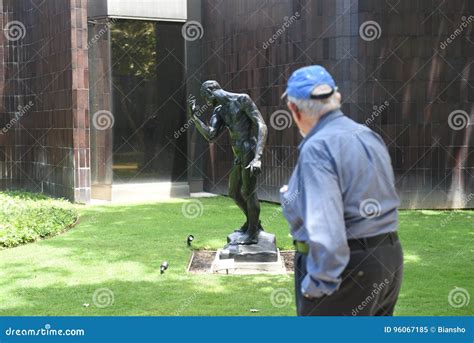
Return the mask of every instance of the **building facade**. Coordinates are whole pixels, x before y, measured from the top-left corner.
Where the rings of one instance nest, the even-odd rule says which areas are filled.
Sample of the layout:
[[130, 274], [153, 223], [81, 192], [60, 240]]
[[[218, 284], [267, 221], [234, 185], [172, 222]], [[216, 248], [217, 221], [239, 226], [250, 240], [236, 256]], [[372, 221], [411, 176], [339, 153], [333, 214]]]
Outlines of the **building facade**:
[[[200, 59], [199, 79], [217, 79], [225, 89], [251, 94], [269, 126], [269, 137], [263, 161], [264, 172], [260, 179], [259, 196], [264, 199], [278, 200], [278, 190], [288, 179], [297, 158], [297, 146], [300, 141], [299, 134], [280, 96], [284, 91], [286, 80], [296, 68], [311, 64], [322, 64], [333, 74], [343, 98], [343, 110], [346, 115], [378, 132], [387, 144], [396, 176], [396, 183], [404, 208], [461, 208], [474, 206], [474, 71], [473, 67], [474, 45], [474, 1], [455, 0], [447, 2], [432, 0], [398, 1], [362, 0], [319, 1], [315, 0], [271, 1], [208, 1], [188, 10], [188, 19], [202, 23], [204, 34], [199, 43], [188, 43], [189, 55]], [[190, 175], [202, 180], [207, 191], [225, 193], [228, 173], [232, 160], [227, 135], [208, 147], [192, 134], [190, 140], [194, 144], [188, 153], [193, 160], [207, 151]], [[197, 92], [196, 81], [191, 79], [190, 91]], [[191, 77], [197, 68], [190, 68]]]
[[474, 2], [467, 0], [424, 0], [391, 2], [375, 0], [228, 0], [0, 0], [2, 33], [0, 39], [0, 188], [5, 189], [24, 188], [87, 203], [92, 199], [125, 200], [129, 198], [154, 199], [162, 196], [185, 195], [195, 191], [226, 193], [228, 173], [233, 159], [227, 134], [211, 145], [200, 137], [186, 117], [186, 96], [198, 96], [201, 82], [207, 79], [217, 79], [226, 90], [251, 94], [270, 128], [263, 161], [264, 173], [260, 178], [259, 197], [278, 202], [278, 189], [286, 182], [297, 159], [298, 132], [280, 97], [291, 72], [306, 64], [322, 64], [332, 73], [342, 94], [345, 114], [377, 131], [387, 143], [395, 172], [397, 185], [404, 208], [474, 208], [473, 68], [474, 44], [473, 22]]
[[169, 139], [185, 120], [184, 107], [185, 94], [184, 71], [184, 41], [180, 29], [186, 18], [186, 1], [160, 0], [121, 1], [114, 0], [5, 0], [0, 2], [3, 33], [1, 37], [0, 94], [2, 100], [0, 118], [0, 184], [3, 189], [27, 189], [86, 203], [93, 199], [115, 200], [152, 199], [162, 196], [190, 194], [187, 181], [186, 134], [179, 141]]

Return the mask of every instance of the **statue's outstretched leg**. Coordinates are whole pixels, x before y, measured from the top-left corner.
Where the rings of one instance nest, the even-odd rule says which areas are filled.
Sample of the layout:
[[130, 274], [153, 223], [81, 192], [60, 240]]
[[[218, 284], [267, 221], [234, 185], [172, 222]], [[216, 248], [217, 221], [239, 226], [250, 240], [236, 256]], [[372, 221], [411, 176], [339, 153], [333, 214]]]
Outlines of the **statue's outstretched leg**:
[[242, 196], [246, 202], [247, 211], [248, 215], [248, 228], [246, 232], [242, 235], [236, 243], [239, 244], [253, 244], [258, 243], [258, 237], [261, 225], [259, 220], [260, 212], [260, 203], [257, 196], [257, 175], [252, 175], [249, 169], [242, 169]]
[[242, 165], [233, 163], [234, 165], [231, 171], [229, 178], [229, 189], [228, 194], [234, 201], [244, 214], [247, 219], [245, 223], [238, 229], [235, 231], [244, 232], [247, 230], [248, 224], [248, 220], [247, 203], [244, 199], [241, 192], [242, 184]]

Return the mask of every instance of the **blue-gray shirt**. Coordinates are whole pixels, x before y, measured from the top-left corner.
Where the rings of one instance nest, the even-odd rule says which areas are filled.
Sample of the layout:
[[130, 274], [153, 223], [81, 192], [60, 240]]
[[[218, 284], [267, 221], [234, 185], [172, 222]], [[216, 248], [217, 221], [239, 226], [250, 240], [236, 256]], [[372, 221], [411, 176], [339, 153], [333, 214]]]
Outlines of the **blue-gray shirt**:
[[345, 116], [339, 109], [324, 115], [299, 146], [299, 158], [288, 185], [281, 190], [281, 199], [284, 215], [291, 227], [291, 234], [295, 240], [306, 242], [310, 246], [307, 261], [307, 274], [302, 283], [302, 292], [312, 297], [318, 297], [331, 294], [339, 288], [341, 281], [341, 275], [349, 262], [350, 252], [347, 239], [370, 237], [397, 230], [399, 199], [395, 190], [393, 169], [386, 147], [380, 136], [369, 129]]

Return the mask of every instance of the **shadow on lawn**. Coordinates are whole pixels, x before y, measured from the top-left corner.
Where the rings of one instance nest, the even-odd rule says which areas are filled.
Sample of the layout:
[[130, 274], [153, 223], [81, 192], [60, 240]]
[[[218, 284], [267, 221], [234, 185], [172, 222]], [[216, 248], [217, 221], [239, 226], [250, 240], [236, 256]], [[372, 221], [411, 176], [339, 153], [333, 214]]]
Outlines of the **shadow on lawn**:
[[72, 274], [70, 270], [64, 268], [52, 267], [41, 267], [37, 265], [30, 263], [22, 263], [19, 262], [15, 263], [7, 263], [2, 266], [2, 270], [8, 277], [0, 278], [0, 286], [6, 286], [16, 281], [19, 281], [27, 279], [35, 278], [35, 275], [39, 274], [43, 274], [47, 273], [49, 277], [53, 278], [58, 277], [67, 277]]
[[[223, 246], [230, 222], [239, 222], [239, 210], [222, 216], [227, 209], [214, 202], [205, 206], [206, 216], [190, 220], [182, 215], [180, 206], [173, 204], [149, 204], [129, 206], [115, 206], [83, 209], [80, 224], [63, 235], [22, 248], [35, 251], [33, 259], [19, 257], [15, 262], [6, 263], [3, 272], [6, 277], [4, 295], [12, 298], [0, 305], [0, 313], [11, 315], [256, 315], [250, 312], [251, 307], [260, 309], [259, 315], [294, 315], [292, 302], [285, 308], [275, 308], [271, 305], [270, 294], [276, 288], [285, 288], [293, 292], [291, 279], [286, 276], [241, 276], [193, 275], [185, 272], [192, 251], [186, 245], [186, 235], [193, 233], [200, 243]], [[114, 305], [103, 308], [95, 307], [92, 299], [95, 291], [102, 288], [113, 291]], [[164, 275], [159, 275], [159, 266], [166, 259], [171, 265]], [[210, 220], [217, 212], [220, 218]], [[49, 266], [52, 260], [58, 268]], [[36, 275], [42, 279], [36, 282]]]
[[[181, 209], [181, 203], [154, 203], [150, 204], [90, 207], [82, 208], [80, 223], [72, 230], [66, 234], [51, 240], [41, 242], [47, 246], [62, 249], [67, 249], [66, 254], [76, 260], [89, 261], [95, 258], [112, 262], [123, 261], [135, 261], [146, 265], [152, 268], [157, 268], [163, 260], [167, 260], [172, 264], [174, 259], [180, 264], [187, 264], [190, 254], [190, 250], [186, 244], [186, 239], [189, 234], [193, 234], [196, 238], [194, 244], [195, 248], [217, 249], [225, 245], [227, 235], [240, 225], [244, 218], [238, 208], [225, 198], [202, 199], [203, 214], [195, 218], [188, 218], [183, 215]], [[287, 249], [292, 246], [283, 217], [280, 217], [281, 228], [271, 231], [276, 234], [279, 246]], [[266, 211], [271, 212], [274, 208], [267, 205]], [[276, 220], [274, 226], [278, 225]]]
[[[272, 306], [270, 296], [273, 290], [284, 287], [293, 296], [293, 282], [289, 276], [243, 276], [189, 275], [185, 271], [191, 252], [186, 245], [187, 234], [194, 234], [200, 244], [218, 247], [224, 245], [226, 236], [241, 219], [238, 209], [230, 211], [225, 199], [204, 201], [204, 213], [200, 218], [188, 219], [182, 215], [180, 203], [148, 204], [129, 206], [107, 206], [83, 208], [80, 224], [63, 235], [28, 246], [18, 248], [18, 259], [11, 255], [3, 270], [5, 277], [0, 283], [6, 290], [3, 294], [14, 299], [0, 303], [0, 314], [7, 315], [255, 315], [249, 311], [252, 307], [261, 310], [256, 315], [294, 315], [293, 301], [287, 307], [277, 308]], [[447, 297], [450, 290], [457, 286], [466, 288], [472, 281], [471, 273], [465, 271], [472, 259], [472, 231], [469, 227], [470, 220], [464, 214], [451, 218], [446, 228], [441, 226], [437, 216], [425, 216], [420, 213], [410, 213], [401, 211], [400, 235], [405, 254], [405, 275], [398, 314], [408, 315], [421, 314], [469, 314], [467, 307], [455, 311], [448, 303]], [[92, 300], [94, 292], [105, 287], [113, 292], [114, 304], [104, 308], [95, 307]], [[164, 259], [170, 263], [170, 269], [163, 275], [159, 275], [159, 266]], [[278, 236], [284, 238], [288, 231], [280, 220], [272, 226], [281, 225]], [[35, 274], [43, 277], [42, 284], [35, 283]], [[30, 259], [22, 257], [21, 251], [29, 252]], [[58, 264], [57, 268], [50, 266], [51, 261]]]
[[[232, 277], [218, 277], [219, 283], [212, 285], [195, 282], [191, 279], [186, 280], [176, 279], [166, 279], [154, 282], [130, 282], [114, 281], [74, 286], [52, 286], [39, 288], [31, 287], [22, 289], [20, 293], [22, 305], [17, 307], [0, 308], [0, 315], [77, 315], [82, 316], [151, 315], [166, 316], [209, 315], [290, 315], [295, 314], [293, 300], [288, 298], [288, 304], [283, 307], [273, 307], [271, 300], [271, 292], [277, 287], [283, 287], [292, 292], [291, 285], [285, 279], [282, 283], [281, 278], [273, 277], [258, 278], [258, 288], [255, 287], [255, 278], [246, 277], [243, 284]], [[250, 312], [250, 308], [256, 308], [260, 311], [256, 314]], [[248, 289], [252, 289], [252, 294], [247, 294]]]
[[211, 222], [206, 218], [190, 220], [182, 215], [181, 211], [176, 209], [176, 204], [144, 204], [131, 207], [125, 206], [114, 206], [89, 209], [85, 210], [80, 223], [65, 235], [41, 243], [47, 246], [62, 249], [67, 249], [67, 255], [75, 259], [84, 261], [93, 259], [104, 260], [109, 262], [130, 261], [138, 262], [157, 269], [163, 260], [168, 260], [173, 264], [186, 264], [190, 256], [191, 252], [186, 243], [186, 239], [189, 234], [193, 234], [202, 241], [215, 237], [221, 237], [219, 245], [224, 245], [226, 236], [221, 233], [222, 229], [218, 221]]

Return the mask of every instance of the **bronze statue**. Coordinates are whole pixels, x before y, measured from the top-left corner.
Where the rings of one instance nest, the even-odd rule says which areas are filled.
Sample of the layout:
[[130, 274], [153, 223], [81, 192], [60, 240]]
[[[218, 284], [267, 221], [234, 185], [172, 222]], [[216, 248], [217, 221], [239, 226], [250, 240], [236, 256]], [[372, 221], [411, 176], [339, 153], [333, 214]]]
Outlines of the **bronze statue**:
[[263, 229], [259, 221], [260, 211], [260, 205], [257, 195], [257, 176], [261, 171], [261, 158], [267, 135], [267, 127], [257, 107], [248, 94], [233, 93], [223, 90], [218, 82], [210, 80], [203, 83], [201, 89], [201, 95], [208, 105], [214, 107], [209, 126], [195, 115], [196, 109], [196, 99], [191, 96], [188, 100], [189, 114], [196, 124], [197, 130], [209, 141], [216, 140], [226, 127], [229, 131], [234, 157], [234, 161], [229, 180], [229, 194], [248, 219], [237, 232], [242, 233], [230, 244], [258, 244], [259, 231]]

